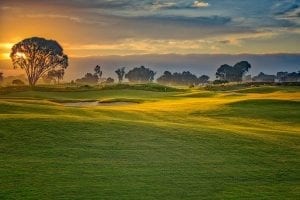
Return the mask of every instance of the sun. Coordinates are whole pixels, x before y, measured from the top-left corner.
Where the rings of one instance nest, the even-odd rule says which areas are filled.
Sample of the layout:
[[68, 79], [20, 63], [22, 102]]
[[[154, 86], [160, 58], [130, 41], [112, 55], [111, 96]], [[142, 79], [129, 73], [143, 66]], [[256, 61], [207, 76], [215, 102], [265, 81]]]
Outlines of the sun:
[[17, 52], [15, 55], [16, 57], [26, 59], [26, 57], [25, 53], [21, 52]]

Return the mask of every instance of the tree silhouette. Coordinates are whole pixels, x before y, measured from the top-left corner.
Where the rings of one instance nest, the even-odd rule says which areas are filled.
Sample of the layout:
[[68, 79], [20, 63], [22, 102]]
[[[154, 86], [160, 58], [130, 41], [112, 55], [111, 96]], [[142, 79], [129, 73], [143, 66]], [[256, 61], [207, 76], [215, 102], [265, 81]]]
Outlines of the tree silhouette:
[[99, 80], [99, 78], [97, 74], [87, 73], [83, 78], [79, 79], [76, 80], [77, 83], [84, 84], [97, 84]]
[[99, 81], [101, 78], [103, 73], [101, 69], [101, 66], [97, 65], [94, 69], [95, 73], [96, 76], [97, 74]]
[[210, 77], [206, 75], [203, 75], [198, 78], [198, 82], [202, 84], [205, 83], [207, 83], [210, 78]]
[[2, 83], [4, 79], [3, 72], [0, 72], [0, 85]]
[[162, 84], [166, 84], [183, 85], [197, 85], [200, 83], [206, 83], [209, 79], [209, 77], [205, 75], [201, 76], [202, 77], [197, 78], [197, 76], [188, 71], [185, 71], [181, 73], [176, 72], [172, 74], [171, 72], [167, 71], [165, 71], [163, 75], [157, 79], [157, 82]]
[[120, 84], [122, 82], [125, 74], [125, 67], [123, 67], [118, 69], [114, 72], [117, 74], [119, 82]]
[[152, 82], [154, 79], [155, 74], [157, 73], [148, 68], [146, 68], [143, 66], [142, 66], [138, 68], [135, 68], [131, 70], [126, 74], [125, 73], [125, 78], [126, 78], [131, 82]]
[[114, 83], [114, 79], [110, 77], [108, 77], [105, 81], [106, 84], [110, 84]]
[[23, 85], [25, 84], [22, 80], [18, 79], [14, 79], [12, 82], [13, 85], [20, 85], [18, 86]]
[[58, 85], [59, 83], [59, 81], [62, 80], [65, 72], [64, 69], [61, 69], [57, 70], [52, 70], [48, 72], [47, 77], [49, 80], [55, 80], [55, 83], [56, 81]]
[[14, 68], [20, 68], [25, 70], [30, 86], [34, 86], [39, 79], [41, 77], [47, 74], [50, 70], [66, 69], [68, 65], [68, 57], [63, 52], [63, 48], [59, 44], [59, 43], [53, 40], [48, 40], [43, 38], [35, 37], [31, 37], [33, 38], [28, 38], [21, 41], [13, 46], [10, 56], [12, 60]]
[[250, 63], [247, 62], [247, 61], [242, 61], [237, 63], [233, 66], [231, 66], [227, 64], [222, 65], [217, 69], [216, 76], [219, 80], [233, 82], [238, 82], [242, 81], [243, 74], [244, 75], [251, 67]]

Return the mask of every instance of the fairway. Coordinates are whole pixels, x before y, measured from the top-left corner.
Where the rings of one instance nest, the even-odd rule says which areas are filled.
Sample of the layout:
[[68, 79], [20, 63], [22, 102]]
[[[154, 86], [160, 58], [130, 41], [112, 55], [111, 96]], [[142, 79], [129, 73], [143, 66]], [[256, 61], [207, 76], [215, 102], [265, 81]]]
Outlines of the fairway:
[[[147, 199], [290, 199], [300, 199], [300, 86], [260, 86], [262, 87], [222, 91], [212, 91], [201, 89], [180, 89], [156, 90], [136, 88], [98, 89], [83, 89], [76, 91], [55, 89], [19, 90], [0, 93], [0, 199], [126, 199], [130, 200]], [[65, 106], [68, 102], [101, 102], [91, 106]]]

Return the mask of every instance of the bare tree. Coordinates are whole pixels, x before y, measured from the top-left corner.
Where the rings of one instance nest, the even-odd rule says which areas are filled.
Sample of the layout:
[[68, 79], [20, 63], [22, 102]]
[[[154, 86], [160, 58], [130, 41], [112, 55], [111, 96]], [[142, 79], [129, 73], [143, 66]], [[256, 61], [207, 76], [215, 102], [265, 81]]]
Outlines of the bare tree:
[[59, 43], [53, 40], [48, 40], [43, 38], [35, 37], [27, 38], [16, 44], [12, 47], [12, 51], [10, 55], [13, 63], [14, 68], [20, 68], [25, 70], [30, 86], [34, 86], [39, 79], [41, 77], [45, 75], [50, 71], [53, 70], [66, 69], [68, 66], [68, 57], [63, 52], [63, 48], [59, 44]]

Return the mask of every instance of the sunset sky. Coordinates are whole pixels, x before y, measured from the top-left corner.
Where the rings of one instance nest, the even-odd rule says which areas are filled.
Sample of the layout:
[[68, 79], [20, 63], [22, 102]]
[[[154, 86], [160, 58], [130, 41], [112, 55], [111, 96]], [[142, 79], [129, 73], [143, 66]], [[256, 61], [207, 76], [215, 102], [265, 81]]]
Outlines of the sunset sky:
[[75, 0], [63, 1], [59, 0], [0, 0], [0, 59], [7, 59], [12, 45], [25, 38], [33, 36], [39, 36], [57, 40], [64, 48], [69, 57], [78, 57], [112, 55], [163, 54], [171, 53], [184, 54], [211, 54], [220, 53], [229, 54], [252, 53], [256, 54], [265, 53], [300, 53], [300, 0], [201, 0], [197, 1], [191, 0]]

